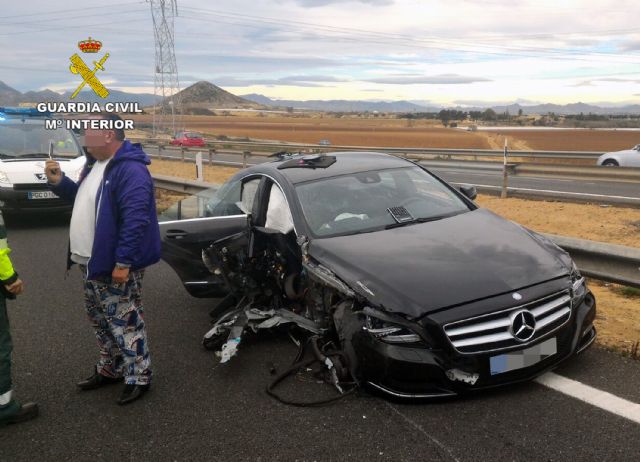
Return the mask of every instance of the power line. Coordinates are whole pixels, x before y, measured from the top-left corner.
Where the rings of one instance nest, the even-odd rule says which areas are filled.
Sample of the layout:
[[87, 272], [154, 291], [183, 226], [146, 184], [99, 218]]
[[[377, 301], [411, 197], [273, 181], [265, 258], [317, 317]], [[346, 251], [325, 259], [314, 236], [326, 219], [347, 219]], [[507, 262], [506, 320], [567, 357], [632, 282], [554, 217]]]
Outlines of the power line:
[[[50, 28], [46, 28], [37, 30], [21, 31], [14, 32], [0, 33], [0, 36], [5, 36], [21, 34], [32, 34], [52, 31], [61, 30], [75, 29], [80, 28], [87, 29], [85, 28], [100, 26], [112, 24], [119, 24], [139, 21], [139, 18], [134, 18], [132, 19], [128, 19], [105, 22], [90, 24], [84, 24], [82, 23], [70, 25], [62, 25]], [[128, 13], [128, 15], [137, 14], [135, 13]], [[142, 10], [136, 13], [144, 13]]]
[[[21, 17], [26, 17], [46, 15], [53, 15], [60, 14], [68, 12], [77, 12], [79, 8], [72, 8], [74, 9], [60, 10], [50, 10], [42, 12], [36, 13], [23, 14], [7, 16], [0, 16], [0, 19], [5, 19]], [[107, 6], [111, 7], [125, 5], [134, 5], [146, 3], [143, 1], [138, 1], [136, 2], [126, 2], [111, 4]], [[92, 5], [83, 4], [82, 7], [85, 8], [101, 8], [105, 7], [104, 3], [100, 4], [96, 4]]]
[[[493, 56], [507, 56], [537, 58], [544, 56], [553, 59], [582, 61], [593, 62], [592, 56], [605, 56], [609, 61], [624, 64], [635, 64], [636, 60], [630, 61], [624, 58], [635, 58], [640, 56], [625, 54], [610, 53], [591, 51], [545, 49], [538, 48], [510, 47], [472, 43], [458, 42], [440, 39], [423, 39], [393, 34], [371, 33], [375, 36], [370, 36], [356, 32], [348, 35], [332, 36], [320, 36], [321, 39], [339, 39], [344, 42], [371, 43], [383, 45], [390, 45], [389, 40], [393, 41], [396, 45], [414, 49], [423, 49], [450, 52], [456, 51], [462, 53]], [[281, 26], [291, 21], [259, 20], [253, 20], [249, 23], [243, 22], [249, 19], [233, 18], [234, 21], [217, 19], [215, 22], [254, 28], [262, 28], [254, 22], [261, 22]], [[317, 25], [313, 27], [326, 32], [333, 32], [343, 33], [349, 29]], [[199, 21], [209, 21], [205, 18], [181, 15], [181, 18]], [[204, 13], [199, 13], [217, 16], [217, 13]], [[298, 31], [303, 30], [294, 25], [294, 30]], [[309, 32], [306, 28], [303, 32]], [[191, 11], [191, 8], [184, 8]]]
[[[405, 34], [391, 33], [354, 28], [349, 28], [315, 23], [303, 21], [289, 20], [278, 18], [250, 15], [202, 8], [184, 7], [184, 9], [203, 14], [232, 17], [262, 22], [279, 25], [285, 23], [336, 31], [347, 33], [360, 33], [389, 38], [402, 38], [410, 40], [430, 40], [443, 41], [442, 37], [418, 37], [410, 36]], [[614, 32], [619, 31], [632, 32], [640, 32], [640, 28], [632, 28], [628, 29], [610, 29], [603, 31], [575, 32], [551, 34], [554, 35], [562, 35], [566, 34], [573, 35], [582, 35], [591, 38], [596, 35], [606, 32]], [[484, 38], [485, 34], [467, 35], [467, 38]], [[509, 37], [509, 34], [502, 34], [494, 37], [502, 38]], [[531, 34], [532, 37], [540, 36], [545, 34]], [[526, 34], [514, 34], [517, 36], [528, 35]]]
[[[54, 18], [52, 19], [57, 21], [61, 19], [68, 20], [84, 18], [91, 17], [100, 17], [117, 15], [128, 14], [134, 12], [140, 12], [145, 11], [139, 8], [131, 10], [124, 10], [96, 13], [86, 14], [71, 16], [65, 16], [62, 18]], [[44, 23], [51, 23], [52, 18], [46, 18], [32, 21], [17, 22], [19, 23], [10, 22], [0, 23], [0, 26], [7, 26], [12, 27], [20, 25], [36, 25]]]

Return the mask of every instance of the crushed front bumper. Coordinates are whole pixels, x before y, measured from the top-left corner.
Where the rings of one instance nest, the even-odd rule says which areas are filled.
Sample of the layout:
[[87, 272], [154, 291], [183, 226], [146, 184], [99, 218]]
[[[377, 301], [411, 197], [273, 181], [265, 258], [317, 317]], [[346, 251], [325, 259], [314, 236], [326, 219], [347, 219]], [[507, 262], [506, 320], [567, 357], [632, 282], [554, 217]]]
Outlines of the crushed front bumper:
[[[490, 365], [492, 357], [501, 353], [493, 352], [470, 354], [460, 354], [446, 340], [430, 348], [419, 348], [386, 343], [376, 339], [364, 332], [353, 337], [353, 345], [358, 358], [359, 377], [373, 389], [398, 398], [440, 398], [469, 393], [473, 391], [503, 386], [532, 379], [556, 367], [566, 360], [588, 348], [596, 339], [596, 332], [592, 322], [595, 318], [596, 303], [589, 290], [585, 295], [573, 308], [571, 317], [565, 325], [527, 345], [522, 349], [534, 347], [555, 337], [558, 352], [530, 366], [492, 375]], [[451, 374], [452, 370], [461, 371], [461, 374]], [[470, 381], [462, 378], [474, 377]]]

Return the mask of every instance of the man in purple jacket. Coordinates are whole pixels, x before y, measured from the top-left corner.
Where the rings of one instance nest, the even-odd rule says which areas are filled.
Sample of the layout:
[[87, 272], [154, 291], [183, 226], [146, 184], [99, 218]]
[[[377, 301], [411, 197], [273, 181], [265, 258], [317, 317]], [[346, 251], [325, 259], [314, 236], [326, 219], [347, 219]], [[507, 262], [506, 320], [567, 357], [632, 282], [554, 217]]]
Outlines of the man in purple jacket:
[[[139, 398], [149, 389], [152, 376], [141, 294], [141, 286], [145, 268], [160, 259], [160, 240], [155, 203], [153, 182], [147, 167], [151, 163], [139, 144], [134, 144], [124, 139], [124, 130], [86, 130], [84, 139], [87, 161], [78, 182], [74, 182], [63, 174], [57, 161], [51, 160], [46, 162], [45, 172], [53, 192], [74, 204], [70, 227], [70, 245], [68, 268], [74, 263], [78, 264], [83, 276], [86, 309], [95, 332], [100, 350], [100, 356], [92, 376], [78, 383], [80, 390], [90, 390], [124, 380], [125, 386], [117, 403], [127, 404]], [[106, 120], [119, 120], [118, 115], [102, 114], [93, 117]]]

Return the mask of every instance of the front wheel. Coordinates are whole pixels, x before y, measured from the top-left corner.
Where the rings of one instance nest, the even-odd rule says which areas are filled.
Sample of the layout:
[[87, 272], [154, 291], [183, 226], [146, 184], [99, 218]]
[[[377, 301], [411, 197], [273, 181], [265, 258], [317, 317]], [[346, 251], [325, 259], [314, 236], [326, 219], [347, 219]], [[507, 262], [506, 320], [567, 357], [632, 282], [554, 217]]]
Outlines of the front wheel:
[[608, 167], [618, 167], [619, 165], [619, 164], [616, 160], [610, 159], [608, 159], [604, 161], [602, 165]]

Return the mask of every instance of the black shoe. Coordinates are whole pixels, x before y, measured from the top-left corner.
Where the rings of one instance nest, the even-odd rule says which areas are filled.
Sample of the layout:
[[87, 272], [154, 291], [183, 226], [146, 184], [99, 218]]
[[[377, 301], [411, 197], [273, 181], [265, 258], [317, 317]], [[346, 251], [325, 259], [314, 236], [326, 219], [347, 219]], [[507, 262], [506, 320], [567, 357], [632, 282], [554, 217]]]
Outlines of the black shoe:
[[85, 391], [99, 388], [103, 386], [122, 382], [122, 378], [114, 378], [108, 377], [98, 373], [97, 369], [92, 376], [82, 381], [77, 383], [77, 385], [80, 389]]
[[126, 384], [120, 397], [117, 402], [120, 405], [125, 405], [130, 403], [140, 398], [149, 390], [150, 386], [149, 384], [144, 385]]
[[39, 409], [37, 403], [29, 402], [21, 405], [20, 410], [15, 414], [8, 418], [4, 419], [0, 421], [0, 426], [5, 425], [19, 423], [27, 421], [33, 419], [39, 415]]

